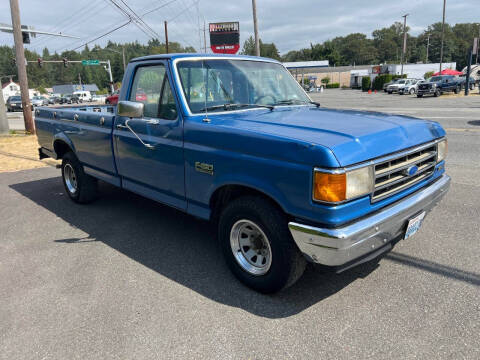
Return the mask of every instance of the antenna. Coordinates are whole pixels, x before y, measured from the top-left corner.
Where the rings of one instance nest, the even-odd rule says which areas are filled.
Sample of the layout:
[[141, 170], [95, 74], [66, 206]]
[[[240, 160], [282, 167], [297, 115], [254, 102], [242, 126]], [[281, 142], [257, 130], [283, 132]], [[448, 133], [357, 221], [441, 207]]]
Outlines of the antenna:
[[[204, 100], [205, 118], [201, 121], [208, 123], [210, 123], [210, 119], [208, 118], [207, 103], [207, 94], [208, 76], [208, 67], [206, 67], [207, 71], [207, 72], [204, 73]], [[201, 60], [202, 66], [202, 72], [204, 72], [204, 61], [203, 59]]]

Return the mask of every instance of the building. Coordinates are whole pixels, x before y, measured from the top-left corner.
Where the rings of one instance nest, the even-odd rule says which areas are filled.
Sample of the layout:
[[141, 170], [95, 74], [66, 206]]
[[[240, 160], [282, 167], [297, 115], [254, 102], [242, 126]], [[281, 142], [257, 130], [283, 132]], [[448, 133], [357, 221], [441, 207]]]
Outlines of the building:
[[20, 95], [20, 85], [14, 82], [10, 79], [11, 80], [7, 83], [2, 85], [2, 89], [3, 95], [5, 101], [11, 96]]
[[[435, 72], [439, 71], [440, 63], [428, 63], [426, 64], [421, 63], [417, 64], [403, 64], [403, 73], [407, 75], [408, 78], [416, 78], [423, 79], [425, 73], [430, 72]], [[401, 73], [401, 64], [389, 64], [385, 65], [381, 65], [381, 73], [400, 75]], [[447, 63], [442, 63], [442, 69], [456, 69], [456, 62], [451, 62]]]
[[58, 94], [66, 95], [73, 94], [73, 92], [78, 91], [89, 91], [92, 93], [99, 91], [97, 85], [93, 84], [67, 84], [63, 85], [54, 85], [53, 88], [53, 93]]

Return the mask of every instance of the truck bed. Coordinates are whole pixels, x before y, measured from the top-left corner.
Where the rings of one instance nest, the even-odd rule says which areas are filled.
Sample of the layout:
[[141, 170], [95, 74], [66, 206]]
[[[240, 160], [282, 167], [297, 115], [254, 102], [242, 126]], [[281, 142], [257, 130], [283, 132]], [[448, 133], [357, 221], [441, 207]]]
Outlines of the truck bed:
[[115, 106], [109, 105], [86, 105], [70, 107], [41, 107], [35, 110], [36, 129], [41, 153], [45, 156], [56, 157], [60, 156], [62, 142], [67, 144], [76, 154], [80, 161], [84, 164], [86, 172], [94, 172], [96, 176], [111, 182], [117, 173], [113, 153], [112, 134], [115, 118]]

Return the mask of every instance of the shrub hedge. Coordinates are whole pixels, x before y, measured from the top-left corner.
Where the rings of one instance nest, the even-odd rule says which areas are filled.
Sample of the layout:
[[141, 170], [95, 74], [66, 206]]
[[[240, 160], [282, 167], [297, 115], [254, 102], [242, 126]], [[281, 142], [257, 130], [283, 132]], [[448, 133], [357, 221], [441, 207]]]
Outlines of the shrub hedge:
[[341, 85], [337, 82], [338, 83], [332, 83], [326, 84], [326, 88], [339, 88], [340, 86]]
[[362, 91], [368, 91], [370, 88], [371, 84], [371, 80], [369, 76], [364, 76], [366, 77], [362, 77]]
[[402, 78], [406, 78], [407, 76], [406, 74], [402, 75], [382, 74], [376, 77], [373, 82], [372, 87], [374, 90], [383, 90], [383, 85], [395, 79]]

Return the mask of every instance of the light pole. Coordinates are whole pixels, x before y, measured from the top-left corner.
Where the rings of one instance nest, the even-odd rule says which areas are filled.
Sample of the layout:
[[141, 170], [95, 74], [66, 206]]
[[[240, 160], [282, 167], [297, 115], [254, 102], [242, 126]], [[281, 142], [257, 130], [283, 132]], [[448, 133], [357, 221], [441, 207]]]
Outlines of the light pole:
[[123, 65], [124, 73], [126, 68], [125, 52], [125, 48], [126, 47], [122, 46], [122, 52], [115, 50], [114, 50], [110, 48], [106, 48], [104, 49], [121, 55], [122, 55]]
[[255, 48], [255, 54], [256, 56], [260, 56], [260, 49], [258, 31], [258, 27], [256, 11], [256, 0], [252, 0], [253, 20], [254, 24], [254, 28]]
[[430, 44], [429, 42], [430, 38], [430, 34], [429, 32], [427, 39], [426, 55], [426, 59], [425, 62], [427, 65], [428, 61], [429, 48]]
[[445, 17], [446, 0], [444, 0], [443, 3], [443, 15], [442, 26], [441, 43], [440, 56], [440, 60], [439, 71], [441, 75], [442, 68], [443, 56], [444, 38]]
[[403, 69], [404, 61], [405, 57], [407, 40], [406, 25], [406, 19], [409, 14], [406, 14], [402, 16], [404, 19], [404, 33], [403, 46], [401, 58], [401, 75], [403, 75]]

